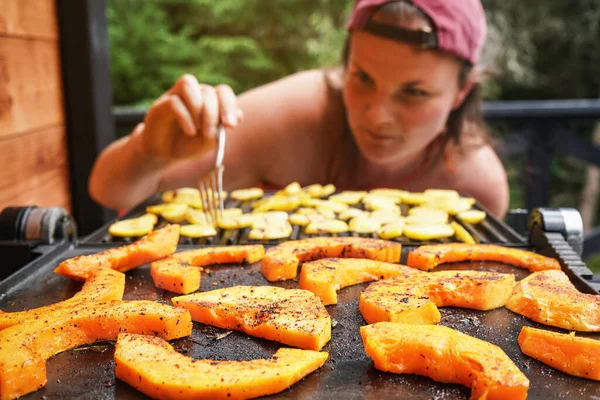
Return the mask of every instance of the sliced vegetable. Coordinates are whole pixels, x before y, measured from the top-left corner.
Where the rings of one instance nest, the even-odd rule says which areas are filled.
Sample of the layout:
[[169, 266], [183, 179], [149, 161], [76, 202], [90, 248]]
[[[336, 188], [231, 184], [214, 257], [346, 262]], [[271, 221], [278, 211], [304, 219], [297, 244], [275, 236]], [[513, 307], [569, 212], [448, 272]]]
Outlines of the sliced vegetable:
[[569, 334], [565, 334], [539, 329], [524, 326], [519, 334], [518, 341], [520, 348], [523, 353], [540, 361], [552, 367], [571, 375], [594, 380], [600, 380], [600, 341], [596, 339], [580, 337], [575, 337], [575, 331]]
[[404, 219], [400, 219], [400, 220], [383, 225], [377, 232], [378, 236], [382, 239], [393, 239], [402, 236], [405, 224]]
[[235, 200], [242, 201], [248, 201], [257, 199], [261, 198], [264, 194], [264, 190], [260, 188], [255, 187], [253, 188], [241, 189], [235, 190], [231, 192], [231, 198]]
[[282, 221], [284, 222], [273, 223], [261, 226], [257, 226], [251, 229], [248, 235], [249, 238], [255, 240], [271, 240], [289, 238], [293, 231], [291, 224], [287, 221]]
[[324, 305], [337, 304], [337, 295], [336, 291], [342, 288], [358, 284], [396, 276], [420, 273], [419, 271], [406, 266], [365, 259], [328, 258], [309, 262], [302, 265], [299, 281], [299, 288], [308, 290], [319, 296]]
[[82, 345], [104, 340], [116, 340], [118, 333], [124, 331], [134, 333], [159, 335], [167, 340], [178, 338], [191, 334], [192, 326], [190, 315], [186, 310], [150, 301], [122, 301], [115, 300], [102, 302], [90, 301], [73, 308], [56, 310], [45, 314], [44, 318], [27, 320], [22, 323], [0, 331], [0, 399], [12, 399], [43, 388], [47, 382], [46, 373], [46, 360], [63, 351]]
[[79, 256], [62, 261], [54, 271], [57, 274], [78, 280], [87, 280], [90, 272], [99, 268], [111, 268], [121, 272], [125, 272], [129, 270], [151, 262], [169, 255], [175, 252], [179, 239], [179, 225], [169, 225], [150, 233], [134, 243], [120, 247], [107, 250], [93, 254]]
[[69, 299], [53, 304], [46, 306], [19, 312], [0, 312], [0, 330], [16, 325], [29, 319], [38, 319], [48, 313], [62, 309], [69, 309], [74, 308], [81, 304], [92, 301], [121, 300], [122, 298], [125, 286], [125, 274], [108, 268], [100, 268], [91, 272], [88, 278], [80, 291]]
[[329, 197], [329, 200], [344, 203], [350, 205], [358, 204], [361, 200], [367, 193], [366, 191], [344, 191], [337, 194], [334, 194]]
[[217, 233], [215, 228], [207, 223], [203, 224], [193, 224], [181, 226], [180, 231], [180, 235], [191, 238], [199, 238], [215, 236]]
[[314, 350], [320, 350], [331, 338], [331, 320], [325, 308], [318, 297], [309, 291], [297, 289], [286, 289], [270, 286], [236, 286], [206, 292], [196, 293], [185, 296], [174, 297], [172, 301], [176, 306], [185, 308], [191, 312], [192, 320], [226, 329], [238, 330], [247, 334], [305, 349]]
[[181, 294], [188, 294], [200, 288], [200, 267], [219, 264], [235, 264], [246, 263], [251, 264], [261, 260], [264, 256], [264, 247], [261, 245], [245, 245], [243, 246], [234, 246], [212, 247], [186, 251], [176, 253], [170, 256], [154, 262], [151, 265], [150, 272], [155, 286], [162, 289]]
[[461, 221], [472, 224], [476, 224], [481, 222], [482, 221], [486, 218], [486, 214], [484, 211], [478, 210], [466, 210], [468, 211], [463, 211], [458, 213], [458, 217]]
[[127, 334], [120, 334], [115, 347], [115, 376], [152, 398], [225, 399], [246, 399], [278, 393], [286, 389], [304, 377], [322, 366], [328, 357], [326, 352], [284, 348], [279, 349], [271, 359], [260, 359], [245, 361], [227, 361], [199, 360], [177, 353], [168, 342], [157, 337]]
[[395, 222], [401, 219], [405, 219], [401, 215], [399, 207], [396, 207], [388, 209], [381, 209], [370, 212], [370, 217], [378, 222], [383, 225], [388, 223]]
[[437, 324], [440, 320], [439, 307], [451, 306], [482, 310], [488, 310], [503, 306], [511, 295], [515, 279], [514, 275], [489, 272], [473, 271], [442, 271], [429, 273], [422, 272], [406, 276], [401, 276], [373, 283], [361, 294], [359, 308], [364, 319], [369, 323], [384, 321], [398, 322], [416, 324]]
[[450, 237], [454, 235], [454, 229], [450, 225], [446, 224], [417, 224], [409, 225], [407, 224], [403, 230], [403, 235], [411, 239], [420, 240], [427, 240], [440, 239]]
[[364, 258], [387, 262], [398, 262], [400, 258], [401, 245], [397, 243], [375, 239], [347, 237], [334, 238], [326, 237], [319, 237], [307, 239], [284, 242], [267, 250], [261, 266], [261, 271], [267, 280], [272, 281], [291, 279], [296, 278], [298, 265], [302, 262], [331, 257]]
[[414, 325], [385, 322], [361, 327], [361, 334], [367, 355], [373, 359], [375, 367], [380, 370], [400, 374], [417, 374], [429, 377], [440, 382], [461, 384], [472, 388], [471, 399], [526, 399], [529, 386], [529, 381], [502, 349], [488, 342], [469, 336], [447, 327], [427, 325]]
[[467, 244], [476, 244], [475, 240], [469, 232], [461, 225], [455, 221], [452, 221], [450, 224], [452, 228], [453, 228], [455, 233], [455, 237], [460, 241]]
[[121, 220], [114, 223], [109, 226], [108, 231], [112, 236], [121, 237], [139, 237], [150, 233], [154, 228], [158, 220], [157, 216], [149, 213], [139, 217], [130, 219]]
[[380, 229], [381, 225], [378, 221], [372, 218], [368, 215], [364, 215], [353, 218], [348, 225], [350, 231], [353, 232], [367, 234], [376, 232]]
[[348, 232], [349, 228], [345, 222], [339, 220], [331, 219], [313, 220], [308, 224], [305, 229], [305, 234], [316, 234], [337, 233]]
[[571, 330], [589, 332], [600, 332], [600, 295], [585, 294], [578, 291], [564, 272], [557, 270], [547, 270], [533, 273], [516, 284], [512, 295], [506, 305], [509, 310], [543, 324]]
[[430, 270], [441, 264], [451, 262], [476, 261], [497, 261], [527, 269], [532, 272], [551, 269], [555, 269], [560, 270], [560, 265], [557, 260], [528, 251], [494, 245], [484, 244], [474, 244], [450, 243], [448, 244], [442, 244], [421, 246], [409, 253], [407, 263], [409, 266], [423, 270]]

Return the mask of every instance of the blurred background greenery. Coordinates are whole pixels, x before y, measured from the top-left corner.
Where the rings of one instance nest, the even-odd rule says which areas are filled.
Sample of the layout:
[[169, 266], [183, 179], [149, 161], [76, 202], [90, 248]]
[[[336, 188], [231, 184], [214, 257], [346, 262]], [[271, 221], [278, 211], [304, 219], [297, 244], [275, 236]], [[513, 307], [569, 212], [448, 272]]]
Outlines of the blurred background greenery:
[[[145, 107], [164, 92], [183, 73], [192, 73], [202, 82], [212, 84], [227, 83], [238, 93], [304, 69], [336, 66], [340, 63], [342, 47], [345, 36], [344, 24], [353, 2], [348, 0], [108, 0], [109, 33], [114, 104]], [[600, 2], [596, 0], [579, 0], [575, 2], [560, 0], [483, 0], [489, 25], [488, 40], [484, 49], [483, 64], [491, 72], [486, 84], [486, 100], [503, 100], [599, 98], [600, 94]], [[588, 208], [586, 227], [598, 225], [598, 170], [570, 157], [557, 156], [552, 158], [551, 207]], [[502, 139], [507, 133], [506, 127], [498, 125], [489, 127], [499, 142], [498, 150], [508, 171], [511, 190], [510, 208], [524, 207], [523, 184], [525, 154], [509, 154], [503, 151]], [[600, 124], [573, 122], [565, 128], [600, 145]], [[600, 271], [600, 257], [587, 262]]]

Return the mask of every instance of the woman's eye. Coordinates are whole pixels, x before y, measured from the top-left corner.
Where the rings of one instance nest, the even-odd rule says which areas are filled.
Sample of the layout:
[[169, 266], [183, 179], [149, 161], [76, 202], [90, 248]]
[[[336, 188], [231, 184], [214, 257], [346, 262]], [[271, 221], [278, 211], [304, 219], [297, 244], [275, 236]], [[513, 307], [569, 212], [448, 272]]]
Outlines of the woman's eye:
[[370, 77], [370, 76], [365, 73], [361, 71], [356, 71], [354, 74], [355, 77], [363, 84], [367, 85], [371, 85], [373, 84], [373, 80]]
[[404, 94], [409, 96], [418, 97], [426, 97], [430, 94], [428, 92], [421, 90], [417, 88], [407, 88], [404, 90]]

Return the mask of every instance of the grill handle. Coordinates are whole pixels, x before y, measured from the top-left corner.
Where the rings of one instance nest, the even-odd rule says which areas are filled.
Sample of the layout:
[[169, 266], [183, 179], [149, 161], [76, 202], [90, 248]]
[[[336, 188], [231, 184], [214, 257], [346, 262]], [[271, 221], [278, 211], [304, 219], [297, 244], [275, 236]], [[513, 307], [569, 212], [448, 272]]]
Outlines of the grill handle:
[[558, 259], [563, 270], [579, 290], [583, 292], [598, 294], [600, 286], [593, 281], [593, 272], [585, 264], [581, 258], [583, 247], [583, 226], [581, 216], [577, 210], [566, 208], [553, 209], [547, 208], [537, 208], [532, 211], [529, 222], [529, 241], [539, 253]]

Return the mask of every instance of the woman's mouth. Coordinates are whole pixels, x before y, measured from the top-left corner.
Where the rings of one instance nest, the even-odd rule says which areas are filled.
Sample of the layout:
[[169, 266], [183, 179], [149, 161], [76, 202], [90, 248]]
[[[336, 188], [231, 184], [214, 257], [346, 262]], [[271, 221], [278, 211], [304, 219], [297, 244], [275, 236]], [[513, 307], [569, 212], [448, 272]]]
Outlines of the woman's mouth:
[[368, 130], [367, 128], [366, 132], [369, 137], [373, 140], [378, 141], [386, 141], [394, 139], [394, 136], [380, 132], [376, 131]]

